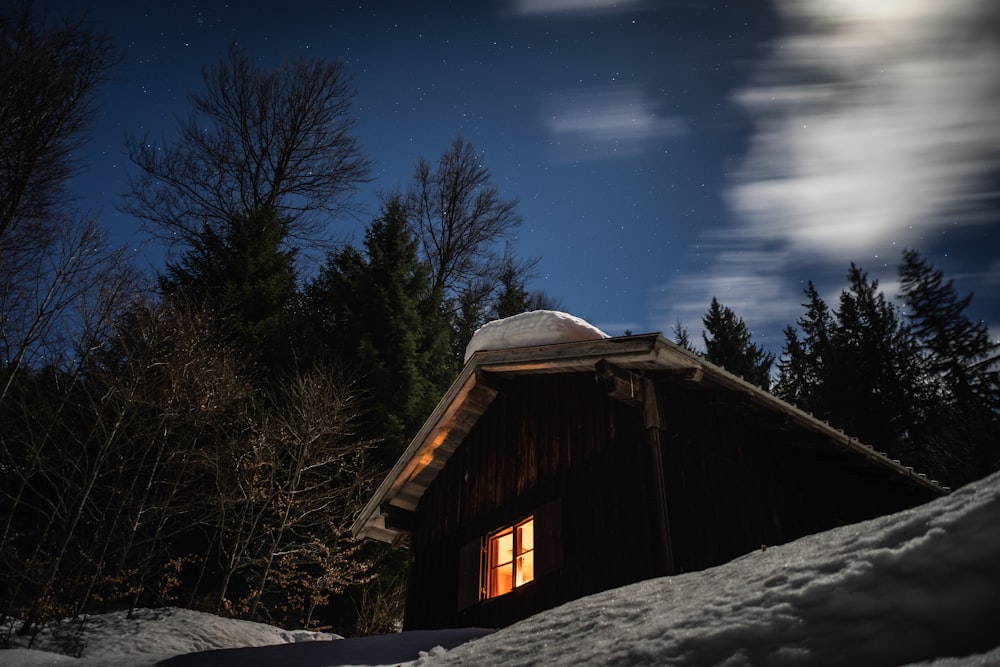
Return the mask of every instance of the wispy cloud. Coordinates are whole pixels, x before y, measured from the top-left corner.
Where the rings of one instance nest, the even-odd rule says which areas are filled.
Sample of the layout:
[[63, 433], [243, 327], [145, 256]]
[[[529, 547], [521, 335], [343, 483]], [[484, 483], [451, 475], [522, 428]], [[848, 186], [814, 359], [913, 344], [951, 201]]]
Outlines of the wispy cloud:
[[749, 263], [731, 250], [716, 255], [697, 284], [685, 285], [705, 305], [715, 289], [729, 285], [737, 306], [756, 321], [776, 316], [776, 298], [790, 307], [785, 323], [800, 315], [799, 298], [787, 298], [790, 266], [846, 266], [889, 251], [893, 243], [915, 245], [931, 231], [946, 225], [970, 225], [985, 222], [978, 207], [1000, 158], [1000, 5], [993, 0], [899, 0], [894, 2], [781, 0], [778, 5], [789, 31], [760, 66], [752, 84], [735, 97], [755, 122], [750, 147], [726, 195], [737, 222], [726, 230], [714, 230], [754, 259]]
[[509, 0], [508, 5], [513, 13], [523, 15], [550, 14], [603, 14], [637, 10], [647, 5], [647, 0]]
[[[869, 255], [885, 243], [941, 224], [942, 214], [949, 213], [949, 222], [975, 222], [967, 205], [1000, 154], [1000, 78], [996, 72], [1000, 56], [1000, 27], [992, 2], [941, 2], [934, 0], [875, 3], [859, 1], [843, 3], [789, 2], [783, 8], [800, 30], [779, 43], [754, 86], [737, 96], [757, 122], [750, 152], [729, 196], [733, 207], [746, 223], [742, 231], [751, 237], [785, 240], [793, 251], [839, 258]], [[993, 25], [993, 35], [976, 23], [984, 19]]]
[[542, 105], [542, 120], [550, 133], [553, 158], [561, 160], [612, 157], [619, 155], [633, 155], [655, 148], [657, 140], [676, 135], [684, 131], [684, 124], [678, 119], [662, 115], [656, 103], [637, 85], [621, 85], [576, 90], [568, 90], [552, 93]]
[[671, 332], [678, 319], [700, 347], [701, 318], [707, 310], [712, 297], [716, 296], [726, 306], [731, 308], [754, 329], [754, 340], [776, 348], [781, 345], [783, 324], [793, 322], [799, 314], [803, 285], [788, 279], [783, 252], [766, 249], [760, 245], [743, 244], [741, 248], [721, 249], [714, 253], [709, 268], [703, 273], [682, 275], [668, 284], [660, 287], [654, 297], [671, 320], [659, 322], [655, 329], [666, 332]]

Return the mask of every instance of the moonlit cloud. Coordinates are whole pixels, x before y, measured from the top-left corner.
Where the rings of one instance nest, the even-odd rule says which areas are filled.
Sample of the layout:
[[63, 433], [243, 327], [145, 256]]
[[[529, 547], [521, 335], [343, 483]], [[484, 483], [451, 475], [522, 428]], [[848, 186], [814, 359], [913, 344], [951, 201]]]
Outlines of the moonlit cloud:
[[672, 334], [674, 325], [678, 319], [689, 332], [696, 347], [701, 347], [702, 317], [707, 310], [712, 297], [716, 296], [723, 305], [733, 309], [753, 329], [754, 340], [772, 347], [780, 347], [782, 327], [799, 316], [803, 285], [789, 282], [782, 253], [749, 246], [740, 250], [721, 250], [714, 255], [710, 269], [704, 273], [683, 275], [661, 289], [658, 300], [669, 308], [671, 320], [660, 323], [657, 329]]
[[[900, 246], [919, 246], [922, 239], [944, 226], [983, 224], [987, 219], [978, 208], [1000, 160], [1000, 5], [993, 0], [898, 0], [889, 2], [804, 0], [779, 0], [778, 7], [788, 31], [758, 68], [756, 77], [734, 97], [754, 122], [750, 145], [726, 196], [737, 223], [712, 233], [745, 248], [754, 259], [748, 263], [735, 254], [714, 256], [702, 277], [684, 287], [693, 290], [703, 313], [715, 289], [721, 301], [759, 320], [777, 316], [775, 300], [800, 284], [787, 285], [791, 266], [846, 266], [893, 250], [896, 264]], [[801, 314], [800, 298], [784, 299], [790, 309], [782, 321], [791, 322]], [[720, 289], [727, 287], [734, 298], [728, 303]], [[763, 262], [760, 252], [771, 253]]]
[[641, 8], [646, 4], [645, 0], [510, 0], [509, 5], [511, 11], [516, 14], [525, 15], [541, 14], [572, 13], [578, 14], [583, 13], [611, 13], [634, 10]]
[[976, 2], [952, 3], [916, 0], [875, 8], [864, 2], [793, 5], [784, 9], [804, 30], [780, 42], [755, 86], [738, 94], [738, 100], [757, 121], [751, 149], [730, 193], [732, 207], [747, 222], [741, 232], [749, 237], [784, 240], [794, 252], [840, 258], [864, 256], [888, 241], [941, 225], [942, 214], [950, 214], [949, 222], [976, 220], [962, 214], [1000, 153], [1000, 123], [997, 66], [1000, 56], [997, 39], [975, 35]]
[[661, 116], [656, 104], [637, 85], [620, 85], [580, 90], [566, 90], [551, 94], [542, 107], [543, 121], [551, 134], [552, 155], [558, 160], [609, 157], [617, 155], [636, 155], [656, 146], [656, 142], [681, 133], [685, 128], [679, 119]]

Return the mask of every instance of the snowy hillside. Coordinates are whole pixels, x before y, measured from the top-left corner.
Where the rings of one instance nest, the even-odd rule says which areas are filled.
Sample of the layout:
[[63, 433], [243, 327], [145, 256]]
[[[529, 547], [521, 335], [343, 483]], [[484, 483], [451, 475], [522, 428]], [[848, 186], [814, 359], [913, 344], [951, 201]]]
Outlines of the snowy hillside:
[[846, 666], [905, 665], [951, 656], [986, 655], [944, 665], [1000, 665], [1000, 476], [996, 474], [926, 505], [905, 512], [830, 531], [783, 546], [750, 553], [733, 562], [706, 571], [648, 581], [580, 599], [420, 664], [595, 665], [842, 665]]
[[[1000, 665], [1000, 477], [999, 473], [922, 507], [755, 552], [711, 570], [648, 581], [581, 599], [447, 651], [438, 648], [419, 654], [437, 643], [455, 644], [469, 637], [459, 632], [413, 636], [405, 647], [419, 665], [495, 664], [514, 665], [851, 665]], [[47, 665], [151, 665], [158, 659], [193, 650], [287, 642], [328, 637], [288, 633], [266, 626], [222, 619], [182, 610], [145, 611], [139, 622], [126, 622], [118, 615], [96, 617], [85, 625], [79, 635], [84, 657], [79, 660], [36, 650], [0, 651], [0, 664], [12, 667]], [[271, 664], [310, 666], [342, 664], [397, 664], [406, 633], [383, 638], [286, 644], [267, 648], [194, 654], [169, 661], [172, 666], [210, 665], [248, 667]], [[51, 636], [42, 638], [36, 648], [61, 651]]]

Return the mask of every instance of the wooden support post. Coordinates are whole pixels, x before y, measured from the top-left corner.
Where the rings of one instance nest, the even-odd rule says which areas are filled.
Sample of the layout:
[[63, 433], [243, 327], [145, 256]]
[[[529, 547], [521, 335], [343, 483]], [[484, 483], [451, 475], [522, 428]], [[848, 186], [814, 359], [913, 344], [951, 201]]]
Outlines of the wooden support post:
[[[674, 574], [676, 570], [673, 555], [661, 445], [662, 420], [656, 384], [652, 380], [627, 369], [620, 368], [603, 360], [596, 365], [597, 380], [602, 382], [609, 397], [628, 405], [641, 409], [645, 437], [643, 458], [646, 470], [641, 473], [646, 476], [645, 485], [650, 497], [646, 499], [650, 508], [651, 531], [656, 561], [662, 575]], [[700, 380], [700, 373], [695, 376], [685, 376], [686, 380]]]
[[653, 495], [654, 544], [659, 556], [658, 562], [662, 563], [664, 575], [676, 574], [674, 561], [667, 501], [661, 445], [662, 419], [656, 386], [652, 380], [643, 378], [643, 418], [646, 437], [646, 456], [648, 463], [651, 490]]

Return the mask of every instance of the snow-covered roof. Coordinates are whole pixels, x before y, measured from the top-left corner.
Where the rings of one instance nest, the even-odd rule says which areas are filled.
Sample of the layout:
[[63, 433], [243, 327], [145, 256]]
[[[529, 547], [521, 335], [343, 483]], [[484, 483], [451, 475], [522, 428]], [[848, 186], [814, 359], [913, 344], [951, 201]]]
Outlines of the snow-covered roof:
[[569, 342], [604, 339], [609, 337], [604, 332], [582, 319], [564, 312], [545, 310], [537, 310], [523, 313], [506, 318], [489, 322], [475, 332], [465, 351], [464, 361], [467, 362], [474, 353], [481, 350], [500, 350]]
[[[938, 484], [861, 443], [857, 440], [753, 385], [656, 334], [648, 334], [609, 338], [592, 327], [591, 338], [558, 342], [549, 337], [510, 336], [491, 333], [482, 337], [487, 342], [518, 340], [521, 344], [533, 339], [537, 344], [499, 349], [480, 348], [473, 350], [462, 371], [352, 525], [353, 535], [388, 542], [394, 542], [404, 532], [385, 520], [390, 512], [402, 515], [415, 512], [423, 494], [499, 392], [488, 377], [507, 378], [520, 375], [562, 372], [595, 372], [602, 362], [636, 373], [665, 375], [734, 393], [747, 407], [782, 415], [799, 429], [823, 436], [838, 450], [853, 452], [861, 460], [895, 472], [939, 493], [945, 492]], [[563, 318], [542, 316], [543, 321], [558, 322]], [[526, 331], [533, 327], [516, 326]]]

